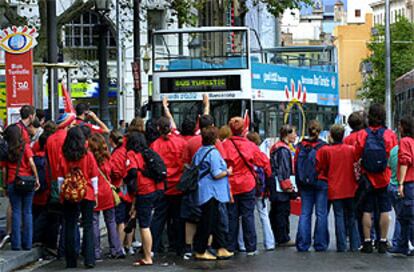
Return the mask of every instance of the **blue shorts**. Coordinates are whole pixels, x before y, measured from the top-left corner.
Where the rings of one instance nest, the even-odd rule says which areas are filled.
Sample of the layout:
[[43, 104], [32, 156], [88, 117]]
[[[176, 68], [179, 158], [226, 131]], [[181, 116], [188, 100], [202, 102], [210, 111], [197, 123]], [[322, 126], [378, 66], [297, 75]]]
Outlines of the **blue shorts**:
[[140, 228], [149, 228], [151, 224], [152, 214], [153, 209], [156, 202], [159, 198], [161, 193], [157, 191], [146, 195], [140, 195], [136, 196], [136, 209], [137, 217], [139, 224]]
[[131, 209], [132, 205], [133, 204], [121, 200], [121, 203], [117, 206], [115, 208], [115, 220], [117, 225], [121, 224], [125, 224], [129, 222], [130, 217], [129, 213]]
[[385, 188], [374, 189], [366, 194], [362, 207], [363, 212], [372, 213], [376, 210], [378, 210], [380, 214], [381, 213], [389, 212], [392, 210], [391, 199], [388, 193], [387, 188], [388, 187], [383, 187]]

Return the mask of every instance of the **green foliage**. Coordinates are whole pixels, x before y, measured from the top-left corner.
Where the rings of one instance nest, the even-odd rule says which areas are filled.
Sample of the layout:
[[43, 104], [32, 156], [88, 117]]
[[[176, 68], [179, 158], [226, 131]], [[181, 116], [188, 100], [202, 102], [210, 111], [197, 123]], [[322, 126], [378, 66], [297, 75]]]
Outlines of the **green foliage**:
[[169, 2], [169, 6], [173, 11], [172, 16], [176, 15], [178, 19], [178, 24], [180, 28], [186, 25], [194, 26], [198, 24], [197, 23], [198, 17], [193, 14], [192, 10], [195, 9], [201, 10], [200, 9], [205, 1], [206, 0], [199, 0], [201, 1], [193, 0], [170, 0], [172, 1], [167, 1]]
[[314, 0], [255, 0], [253, 5], [256, 5], [261, 2], [262, 3], [266, 4], [268, 10], [270, 14], [271, 14], [275, 17], [279, 17], [286, 9], [291, 9], [300, 8], [302, 3], [303, 4], [308, 5], [313, 5]]
[[[392, 90], [396, 79], [414, 68], [414, 23], [410, 23], [405, 17], [400, 17], [398, 21], [390, 26], [391, 36], [391, 78]], [[385, 27], [383, 26], [376, 26], [378, 33], [370, 39], [372, 40], [368, 45], [371, 55], [362, 62], [367, 62], [372, 64], [372, 72], [365, 80], [363, 84], [363, 89], [359, 94], [359, 98], [371, 99], [375, 102], [383, 103], [385, 100], [385, 41], [384, 43]]]

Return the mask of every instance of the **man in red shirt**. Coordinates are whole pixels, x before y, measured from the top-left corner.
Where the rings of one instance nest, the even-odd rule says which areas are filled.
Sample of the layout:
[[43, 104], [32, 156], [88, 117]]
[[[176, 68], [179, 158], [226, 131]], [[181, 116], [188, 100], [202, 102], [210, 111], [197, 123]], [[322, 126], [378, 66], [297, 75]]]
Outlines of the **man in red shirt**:
[[31, 137], [28, 130], [29, 127], [32, 123], [35, 118], [35, 110], [33, 106], [29, 105], [25, 105], [20, 109], [20, 113], [21, 119], [17, 124], [17, 126], [21, 129], [22, 133], [22, 137], [25, 142], [26, 143], [30, 145], [31, 141]]
[[[387, 237], [390, 220], [389, 213], [391, 210], [391, 201], [387, 193], [387, 189], [391, 176], [391, 171], [389, 167], [386, 167], [384, 171], [375, 173], [369, 171], [364, 168], [364, 160], [362, 160], [362, 174], [367, 177], [373, 188], [365, 197], [362, 204], [363, 216], [363, 222], [364, 242], [361, 252], [366, 253], [372, 253], [373, 251], [371, 238], [370, 234], [372, 225], [372, 214], [376, 205], [380, 213], [380, 240], [378, 244], [378, 253], [386, 253], [387, 243]], [[359, 131], [357, 137], [357, 141], [355, 145], [356, 149], [357, 158], [362, 158], [364, 155], [369, 157], [374, 152], [366, 153], [364, 151], [368, 137], [368, 133], [375, 133], [383, 142], [387, 158], [389, 158], [390, 150], [398, 144], [396, 136], [394, 132], [384, 127], [386, 116], [386, 112], [384, 106], [376, 103], [370, 106], [368, 117], [369, 126], [367, 129]], [[371, 161], [376, 160], [376, 158], [370, 159], [369, 158], [365, 161]]]
[[345, 252], [347, 249], [347, 233], [350, 238], [350, 250], [354, 252], [358, 250], [360, 243], [356, 221], [354, 199], [355, 193], [357, 188], [357, 184], [354, 172], [354, 164], [356, 161], [355, 150], [354, 146], [343, 144], [342, 140], [344, 135], [344, 129], [342, 125], [333, 125], [330, 130], [330, 137], [333, 143], [322, 147], [316, 155], [316, 168], [318, 173], [323, 172], [323, 176], [327, 177], [328, 189], [328, 200], [332, 203], [335, 217], [335, 230], [338, 252]]
[[[89, 110], [89, 106], [87, 104], [81, 103], [76, 106], [76, 124], [86, 126], [90, 128], [92, 133], [94, 133], [109, 134], [109, 130], [107, 126], [97, 117], [95, 113]], [[89, 123], [85, 120], [90, 119], [94, 121], [98, 125], [93, 125]]]

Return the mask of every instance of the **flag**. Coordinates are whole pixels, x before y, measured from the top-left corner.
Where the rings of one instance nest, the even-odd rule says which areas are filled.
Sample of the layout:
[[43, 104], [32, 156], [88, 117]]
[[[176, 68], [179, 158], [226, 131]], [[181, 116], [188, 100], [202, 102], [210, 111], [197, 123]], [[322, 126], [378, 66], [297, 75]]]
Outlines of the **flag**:
[[244, 117], [244, 129], [242, 135], [245, 136], [246, 136], [249, 131], [250, 125], [250, 117], [248, 113], [248, 110], [246, 109]]
[[68, 92], [67, 91], [66, 86], [63, 81], [61, 85], [62, 88], [62, 92], [64, 105], [64, 112], [72, 113], [76, 113], [75, 112], [71, 98]]

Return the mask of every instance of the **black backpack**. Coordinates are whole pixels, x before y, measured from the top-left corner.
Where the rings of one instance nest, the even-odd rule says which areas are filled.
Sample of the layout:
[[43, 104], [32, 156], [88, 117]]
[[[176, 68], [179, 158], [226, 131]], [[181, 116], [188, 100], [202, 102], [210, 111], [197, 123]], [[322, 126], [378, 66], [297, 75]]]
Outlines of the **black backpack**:
[[0, 137], [0, 161], [7, 161], [8, 159], [8, 145], [6, 140], [2, 137]]
[[376, 131], [370, 130], [372, 129], [367, 128], [366, 131], [368, 135], [367, 136], [365, 145], [362, 156], [362, 165], [367, 172], [374, 173], [380, 173], [384, 171], [387, 167], [388, 160], [384, 140], [384, 136], [385, 128], [381, 128]]
[[139, 169], [139, 171], [141, 171], [143, 175], [149, 178], [153, 179], [156, 184], [163, 182], [165, 182], [167, 177], [167, 169], [163, 159], [159, 156], [160, 155], [151, 149], [149, 148], [147, 149], [146, 149], [141, 153], [145, 162], [146, 168], [147, 169]]
[[193, 163], [192, 163], [190, 167], [186, 167], [180, 179], [180, 181], [177, 185], [176, 188], [180, 191], [186, 194], [189, 193], [194, 192], [198, 187], [198, 181], [203, 177], [208, 175], [210, 171], [210, 169], [204, 173], [200, 176], [199, 177], [200, 168], [202, 164], [207, 156], [214, 148], [210, 148], [205, 154], [201, 160], [197, 165]]
[[36, 193], [40, 193], [45, 191], [47, 189], [46, 174], [47, 161], [46, 156], [34, 156], [33, 158], [37, 171], [39, 179], [40, 186]]

